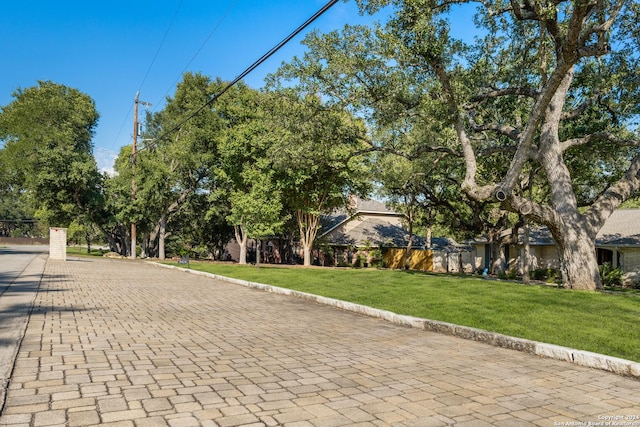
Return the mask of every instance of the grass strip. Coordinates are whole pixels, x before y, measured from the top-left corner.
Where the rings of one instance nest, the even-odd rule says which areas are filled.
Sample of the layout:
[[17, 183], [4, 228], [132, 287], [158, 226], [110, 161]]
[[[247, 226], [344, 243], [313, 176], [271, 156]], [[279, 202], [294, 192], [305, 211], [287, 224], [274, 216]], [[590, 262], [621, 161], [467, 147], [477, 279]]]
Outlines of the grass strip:
[[80, 256], [99, 257], [103, 257], [107, 251], [102, 250], [98, 249], [91, 249], [91, 253], [87, 253], [87, 249], [86, 246], [67, 246], [66, 251], [67, 255]]
[[406, 271], [363, 269], [338, 269], [261, 267], [192, 262], [191, 268], [216, 274], [310, 293], [361, 304], [402, 314], [477, 328], [512, 336], [584, 350], [640, 362], [640, 298], [636, 295], [578, 291], [539, 285], [528, 286], [513, 282]]

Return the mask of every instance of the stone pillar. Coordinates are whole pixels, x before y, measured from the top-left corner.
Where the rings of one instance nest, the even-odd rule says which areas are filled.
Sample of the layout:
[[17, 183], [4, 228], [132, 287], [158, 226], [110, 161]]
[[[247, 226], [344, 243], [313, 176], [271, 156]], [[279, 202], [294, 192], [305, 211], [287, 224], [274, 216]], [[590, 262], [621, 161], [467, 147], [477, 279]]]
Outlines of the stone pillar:
[[66, 261], [66, 252], [67, 232], [67, 228], [50, 228], [50, 248], [49, 257], [50, 259], [61, 260]]

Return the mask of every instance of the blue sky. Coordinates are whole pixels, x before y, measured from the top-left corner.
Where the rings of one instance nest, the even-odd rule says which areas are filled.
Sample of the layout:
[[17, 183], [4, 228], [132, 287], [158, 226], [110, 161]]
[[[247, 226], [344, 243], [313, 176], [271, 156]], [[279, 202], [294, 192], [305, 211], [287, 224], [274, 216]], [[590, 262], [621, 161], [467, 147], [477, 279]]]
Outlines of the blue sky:
[[[49, 0], [3, 1], [0, 14], [0, 54], [3, 64], [0, 68], [0, 107], [13, 101], [11, 94], [18, 88], [35, 86], [38, 80], [48, 80], [78, 89], [92, 97], [101, 116], [94, 139], [94, 154], [101, 169], [110, 169], [121, 146], [131, 144], [133, 121], [133, 102], [136, 92], [140, 89], [140, 99], [153, 104], [151, 111], [162, 109], [166, 96], [171, 96], [184, 71], [201, 72], [209, 76], [232, 80], [326, 4], [326, 0], [112, 0], [105, 1]], [[311, 26], [325, 32], [341, 28], [347, 23], [361, 23], [367, 20], [359, 15], [355, 2], [340, 1]], [[245, 78], [245, 82], [255, 88], [263, 87], [263, 77], [277, 69], [280, 64], [303, 52], [300, 42], [309, 29], [286, 46], [273, 57]]]

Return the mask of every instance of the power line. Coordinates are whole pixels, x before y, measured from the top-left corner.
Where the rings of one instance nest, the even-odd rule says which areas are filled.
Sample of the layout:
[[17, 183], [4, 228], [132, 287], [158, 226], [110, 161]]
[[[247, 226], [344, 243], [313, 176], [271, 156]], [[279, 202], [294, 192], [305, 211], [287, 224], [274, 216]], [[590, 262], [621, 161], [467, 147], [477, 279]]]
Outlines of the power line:
[[180, 10], [184, 0], [180, 0], [178, 6], [162, 39], [147, 70], [142, 82], [140, 85], [138, 92], [141, 90], [158, 56], [161, 49], [171, 29]]
[[336, 4], [339, 0], [331, 0], [322, 8], [284, 39], [261, 57], [233, 80], [224, 87], [221, 91], [214, 95], [206, 102], [173, 127], [153, 140], [146, 146], [138, 150], [139, 152], [147, 148], [149, 148], [162, 139], [179, 129], [179, 128], [217, 100], [232, 87], [241, 80], [263, 63], [310, 25], [329, 9]]
[[228, 8], [201, 45], [197, 50], [176, 79], [163, 95], [160, 100], [155, 103], [158, 107], [165, 98], [169, 92], [177, 83], [181, 77], [188, 68], [193, 62], [200, 53], [211, 38], [216, 32], [221, 25], [225, 20], [232, 10], [237, 2], [237, 0], [233, 0]]
[[[157, 49], [147, 70], [139, 87], [138, 92], [141, 90], [151, 70], [168, 35], [183, 4], [184, 0], [180, 0], [180, 1], [172, 17], [168, 27]], [[114, 143], [115, 144], [120, 136], [123, 130], [125, 125], [128, 121], [128, 118], [132, 111], [132, 107], [131, 105], [115, 138]]]

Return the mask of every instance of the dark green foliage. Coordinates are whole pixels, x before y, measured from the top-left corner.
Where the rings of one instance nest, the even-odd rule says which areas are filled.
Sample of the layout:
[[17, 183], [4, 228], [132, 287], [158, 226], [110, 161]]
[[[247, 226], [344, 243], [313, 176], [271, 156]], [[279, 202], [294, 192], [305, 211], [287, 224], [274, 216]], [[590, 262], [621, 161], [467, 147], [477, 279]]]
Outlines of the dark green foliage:
[[102, 179], [92, 154], [92, 145], [91, 141], [98, 117], [94, 101], [88, 96], [75, 89], [50, 82], [40, 82], [37, 86], [26, 89], [18, 89], [13, 95], [15, 99], [0, 112], [0, 140], [5, 142], [0, 154], [5, 169], [2, 174], [5, 186], [10, 184], [12, 191], [24, 190], [31, 205], [44, 224], [64, 226], [81, 217], [83, 222], [89, 221], [89, 217], [102, 202], [100, 194]]
[[622, 270], [618, 268], [613, 268], [610, 263], [605, 263], [600, 266], [599, 270], [602, 280], [604, 286], [615, 287], [622, 286], [623, 282], [622, 278], [623, 274]]
[[560, 277], [560, 273], [558, 270], [549, 268], [544, 269], [536, 269], [531, 273], [531, 277], [533, 280], [544, 281], [548, 283], [553, 283], [557, 281]]

